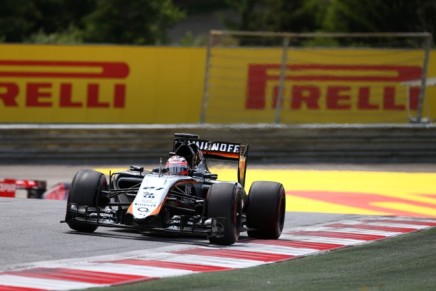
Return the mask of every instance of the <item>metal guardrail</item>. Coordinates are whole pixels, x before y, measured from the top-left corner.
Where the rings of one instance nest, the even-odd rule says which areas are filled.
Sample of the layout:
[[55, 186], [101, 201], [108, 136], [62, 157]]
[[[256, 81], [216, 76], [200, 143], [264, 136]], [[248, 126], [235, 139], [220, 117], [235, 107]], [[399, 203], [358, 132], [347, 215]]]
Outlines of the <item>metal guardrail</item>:
[[0, 164], [18, 164], [35, 163], [58, 164], [103, 164], [119, 163], [128, 164], [139, 164], [157, 162], [160, 157], [166, 158], [172, 147], [172, 139], [175, 132], [197, 133], [204, 139], [219, 141], [231, 141], [251, 144], [249, 158], [251, 162], [300, 163], [430, 163], [436, 162], [436, 125], [304, 125], [298, 126], [265, 124], [251, 125], [189, 125], [0, 125]]

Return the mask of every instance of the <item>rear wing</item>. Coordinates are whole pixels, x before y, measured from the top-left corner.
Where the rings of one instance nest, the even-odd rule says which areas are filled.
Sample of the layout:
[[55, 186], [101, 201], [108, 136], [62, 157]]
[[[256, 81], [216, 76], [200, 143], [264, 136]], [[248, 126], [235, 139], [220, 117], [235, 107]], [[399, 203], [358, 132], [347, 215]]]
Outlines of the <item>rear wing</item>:
[[192, 146], [200, 150], [204, 158], [208, 158], [224, 160], [232, 160], [238, 162], [238, 181], [244, 188], [245, 183], [247, 163], [247, 159], [249, 146], [248, 144], [244, 144], [225, 142], [203, 140], [199, 139], [199, 136], [194, 134], [176, 133], [174, 136], [174, 151], [183, 144]]

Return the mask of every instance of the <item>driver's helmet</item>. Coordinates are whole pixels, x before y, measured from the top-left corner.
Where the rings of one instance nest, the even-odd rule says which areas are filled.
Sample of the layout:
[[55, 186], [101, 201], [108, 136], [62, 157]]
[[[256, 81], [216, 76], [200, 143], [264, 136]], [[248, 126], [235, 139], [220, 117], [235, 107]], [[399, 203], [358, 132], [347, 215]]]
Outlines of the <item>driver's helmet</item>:
[[165, 168], [166, 173], [172, 175], [188, 175], [189, 169], [187, 160], [183, 157], [176, 155], [169, 158], [166, 163]]

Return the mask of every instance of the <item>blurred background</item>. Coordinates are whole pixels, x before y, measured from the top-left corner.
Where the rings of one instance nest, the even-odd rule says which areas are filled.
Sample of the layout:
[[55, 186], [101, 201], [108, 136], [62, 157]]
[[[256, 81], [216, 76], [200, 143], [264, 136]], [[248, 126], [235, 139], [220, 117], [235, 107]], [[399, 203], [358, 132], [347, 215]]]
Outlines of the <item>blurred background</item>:
[[364, 2], [355, 0], [207, 0], [4, 0], [0, 8], [0, 157], [4, 163], [76, 161], [154, 159], [163, 146], [168, 148], [174, 131], [200, 132], [215, 139], [235, 139], [254, 145], [252, 157], [257, 160], [294, 162], [386, 162], [431, 162], [436, 160], [436, 132], [432, 124], [436, 114], [436, 61], [432, 55], [436, 29], [436, 2], [431, 0], [369, 0]]

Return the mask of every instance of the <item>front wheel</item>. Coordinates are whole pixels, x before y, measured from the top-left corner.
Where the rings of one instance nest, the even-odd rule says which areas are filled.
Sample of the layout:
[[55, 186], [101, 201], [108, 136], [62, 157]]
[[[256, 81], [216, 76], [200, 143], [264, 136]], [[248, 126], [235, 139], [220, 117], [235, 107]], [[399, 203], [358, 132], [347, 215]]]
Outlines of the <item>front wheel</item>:
[[247, 218], [247, 225], [250, 229], [247, 233], [249, 237], [263, 239], [278, 239], [282, 232], [284, 224], [285, 218], [286, 197], [284, 188], [282, 184], [274, 182], [257, 181], [252, 184], [248, 195]]
[[207, 213], [209, 218], [224, 218], [224, 226], [223, 235], [218, 237], [212, 236], [208, 238], [211, 243], [222, 245], [230, 245], [235, 243], [239, 238], [242, 215], [242, 200], [240, 190], [235, 184], [229, 183], [219, 183], [212, 185], [207, 196]]
[[102, 190], [106, 190], [108, 186], [106, 178], [102, 173], [90, 170], [80, 170], [73, 179], [68, 197], [66, 219], [65, 219], [70, 228], [77, 231], [91, 233], [97, 229], [96, 225], [72, 219], [74, 215], [69, 208], [71, 204], [75, 204], [79, 206], [92, 207], [102, 206], [100, 204], [102, 198], [101, 194]]

